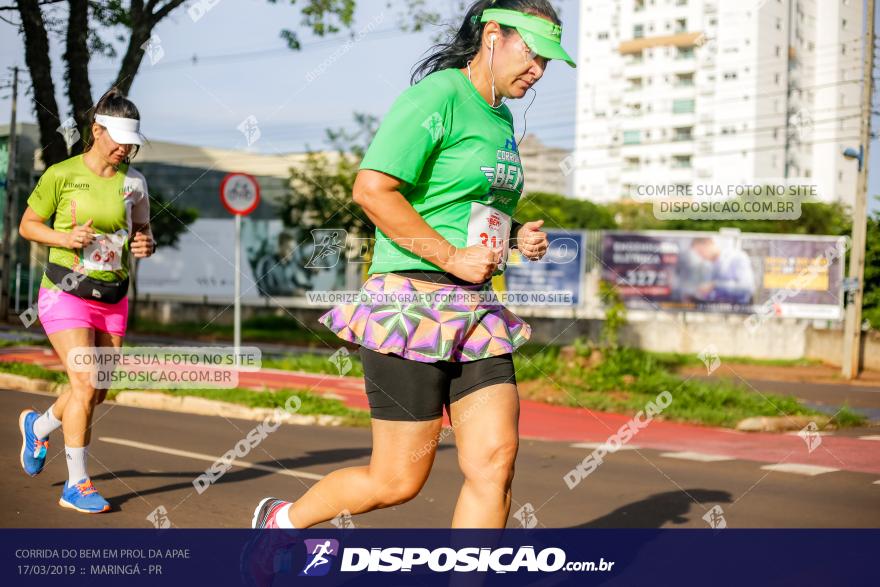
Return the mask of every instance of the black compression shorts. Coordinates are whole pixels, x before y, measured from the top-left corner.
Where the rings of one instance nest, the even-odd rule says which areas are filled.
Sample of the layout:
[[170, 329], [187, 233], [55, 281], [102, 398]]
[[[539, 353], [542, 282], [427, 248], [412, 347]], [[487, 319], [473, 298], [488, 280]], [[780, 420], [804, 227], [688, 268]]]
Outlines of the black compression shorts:
[[376, 419], [402, 421], [425, 421], [441, 418], [444, 405], [448, 414], [450, 404], [475, 391], [491, 385], [503, 383], [516, 384], [513, 360], [510, 353], [467, 362], [443, 361], [428, 363], [406, 359], [394, 354], [384, 354], [360, 346], [360, 355], [364, 370], [366, 390], [372, 417]]

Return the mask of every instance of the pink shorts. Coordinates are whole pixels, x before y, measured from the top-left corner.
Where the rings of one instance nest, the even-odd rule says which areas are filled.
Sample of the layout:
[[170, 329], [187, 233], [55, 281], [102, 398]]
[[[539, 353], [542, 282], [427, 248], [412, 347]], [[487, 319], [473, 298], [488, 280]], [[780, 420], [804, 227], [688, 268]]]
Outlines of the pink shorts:
[[89, 328], [120, 336], [125, 336], [128, 314], [128, 298], [126, 297], [114, 304], [84, 299], [63, 291], [40, 287], [38, 298], [38, 309], [39, 319], [48, 335], [63, 330], [75, 328]]

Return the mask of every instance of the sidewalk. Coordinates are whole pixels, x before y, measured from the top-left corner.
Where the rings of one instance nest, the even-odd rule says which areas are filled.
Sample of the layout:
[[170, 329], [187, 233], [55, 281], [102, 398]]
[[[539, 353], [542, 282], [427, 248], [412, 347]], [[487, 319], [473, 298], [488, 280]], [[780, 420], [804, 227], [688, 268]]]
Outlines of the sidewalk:
[[[820, 445], [810, 453], [804, 439], [795, 434], [744, 433], [733, 430], [655, 420], [632, 437], [627, 447], [686, 453], [680, 457], [701, 460], [736, 459], [769, 463], [793, 463], [851, 471], [880, 474], [880, 430], [857, 437], [838, 436], [832, 433], [822, 435]], [[521, 400], [520, 434], [523, 438], [574, 443], [603, 443], [630, 420], [631, 416], [540, 403], [532, 400]], [[320, 395], [341, 400], [350, 407], [367, 410], [368, 406], [362, 378], [263, 369], [258, 372], [241, 372], [239, 386], [253, 389], [302, 389]], [[35, 347], [0, 348], [0, 360], [32, 363], [51, 369], [61, 369], [61, 364], [51, 349]], [[584, 446], [584, 457], [596, 447]]]

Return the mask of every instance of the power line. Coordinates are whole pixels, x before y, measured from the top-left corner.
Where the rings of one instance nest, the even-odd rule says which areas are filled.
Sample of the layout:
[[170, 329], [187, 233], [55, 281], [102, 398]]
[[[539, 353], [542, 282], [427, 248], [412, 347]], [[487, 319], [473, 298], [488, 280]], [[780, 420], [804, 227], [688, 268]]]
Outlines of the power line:
[[[694, 157], [700, 159], [741, 154], [744, 152], [748, 154], [776, 150], [782, 150], [783, 146], [770, 145], [766, 146], [746, 148], [724, 151], [714, 151], [710, 153], [700, 153]], [[575, 161], [570, 169], [586, 169], [586, 170], [617, 167], [622, 167], [622, 163], [618, 161], [605, 164], [600, 164], [582, 163]], [[847, 142], [859, 140], [859, 137], [847, 137], [833, 138], [810, 141], [810, 145]], [[671, 154], [668, 156], [673, 156], [676, 154]]]
[[[649, 141], [626, 145], [620, 144], [580, 147], [575, 149], [576, 152], [591, 151], [603, 151], [613, 148], [635, 148], [647, 146], [651, 147], [663, 145], [677, 145], [685, 147], [697, 142], [709, 139], [724, 138], [734, 139], [739, 137], [752, 135], [761, 132], [770, 132], [774, 130], [790, 129], [790, 125], [784, 124], [752, 129], [746, 131], [729, 134], [708, 133], [703, 135], [695, 136], [688, 140]], [[859, 114], [813, 121], [813, 125], [824, 123], [831, 123], [861, 118]], [[778, 147], [774, 146], [774, 148], [783, 148], [784, 144]], [[805, 141], [808, 144], [812, 141]]]

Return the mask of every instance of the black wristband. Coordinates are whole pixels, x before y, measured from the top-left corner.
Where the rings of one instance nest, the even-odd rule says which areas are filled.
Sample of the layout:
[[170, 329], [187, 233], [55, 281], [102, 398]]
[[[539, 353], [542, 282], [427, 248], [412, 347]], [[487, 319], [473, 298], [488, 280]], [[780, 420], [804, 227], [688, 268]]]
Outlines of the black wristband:
[[517, 248], [518, 250], [517, 236], [516, 236], [519, 230], [522, 226], [522, 224], [512, 218], [511, 223], [510, 244], [510, 248]]

